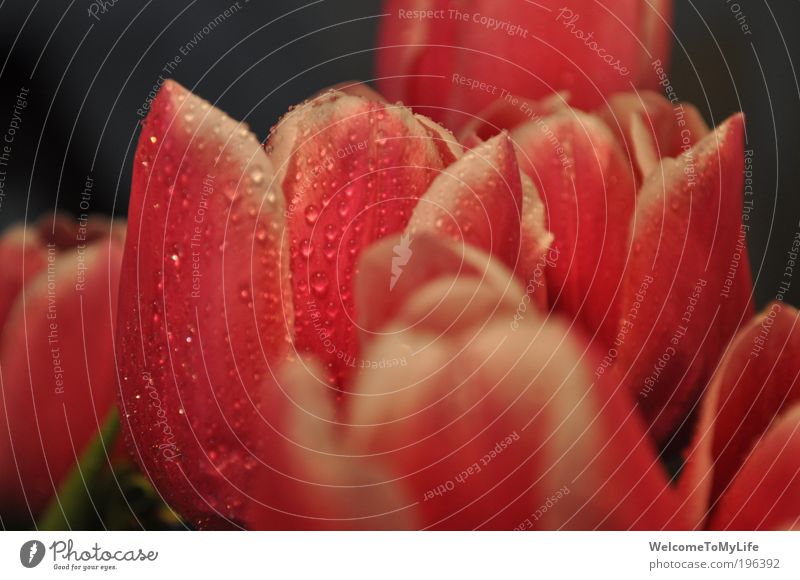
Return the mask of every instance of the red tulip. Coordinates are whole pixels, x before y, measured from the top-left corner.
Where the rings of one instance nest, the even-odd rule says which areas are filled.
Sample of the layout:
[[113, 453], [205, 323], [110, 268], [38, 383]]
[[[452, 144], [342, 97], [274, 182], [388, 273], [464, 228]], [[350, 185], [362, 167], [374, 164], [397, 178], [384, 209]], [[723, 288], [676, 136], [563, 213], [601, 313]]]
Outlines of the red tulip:
[[672, 2], [668, 0], [653, 2], [625, 0], [608, 5], [599, 2], [579, 0], [567, 4], [553, 1], [497, 0], [389, 0], [385, 5], [378, 56], [379, 85], [383, 93], [392, 100], [401, 100], [453, 128], [460, 127], [496, 99], [514, 95], [534, 99], [546, 97], [557, 91], [569, 90], [577, 107], [588, 108], [599, 106], [609, 94], [638, 88], [655, 89], [660, 81], [656, 71], [667, 64], [671, 39]]
[[703, 402], [694, 441], [687, 455], [686, 473], [681, 481], [681, 488], [688, 499], [685, 504], [694, 527], [742, 530], [796, 528], [800, 522], [800, 364], [800, 314], [790, 306], [776, 301], [746, 327], [730, 345]]
[[54, 220], [44, 218], [36, 228], [11, 228], [0, 240], [0, 253], [4, 267], [0, 288], [0, 388], [0, 472], [0, 513], [11, 521], [35, 518], [76, 463], [81, 452], [97, 434], [109, 411], [113, 408], [116, 377], [112, 337], [124, 227], [94, 218], [79, 221], [58, 217]]
[[656, 451], [689, 432], [690, 418], [730, 339], [750, 315], [749, 273], [741, 226], [742, 117], [737, 115], [711, 133], [691, 108], [676, 109], [655, 95], [619, 96], [593, 116], [554, 101], [534, 104], [543, 115], [491, 137], [487, 127], [472, 128], [468, 153], [444, 129], [359, 85], [327, 91], [296, 108], [275, 127], [265, 148], [241, 125], [170, 81], [158, 96], [143, 129], [136, 155], [128, 237], [123, 264], [117, 343], [124, 423], [131, 449], [160, 492], [189, 520], [200, 527], [293, 528], [498, 528], [656, 529], [693, 527], [706, 497], [671, 487]]
[[325, 92], [290, 113], [274, 128], [266, 152], [246, 129], [172, 82], [159, 95], [146, 122], [137, 152], [129, 219], [131, 227], [123, 265], [118, 347], [123, 393], [122, 404], [137, 457], [147, 473], [185, 515], [200, 524], [214, 515], [248, 523], [242, 514], [241, 487], [252, 478], [250, 471], [273, 457], [277, 434], [264, 423], [278, 369], [297, 355], [313, 355], [319, 362], [332, 398], [348, 393], [363, 362], [354, 288], [361, 250], [379, 239], [405, 230], [410, 240], [429, 234], [467, 242], [498, 254], [509, 267], [524, 269], [544, 252], [551, 239], [542, 226], [543, 210], [531, 183], [521, 175], [508, 136], [503, 134], [466, 155], [449, 132], [404, 108], [390, 105], [364, 88]]
[[482, 123], [474, 123], [464, 129], [463, 138], [476, 134], [486, 137], [504, 127], [510, 130], [522, 170], [532, 178], [546, 206], [547, 228], [555, 235], [551, 253], [558, 257], [546, 269], [550, 308], [578, 322], [602, 358], [594, 372], [596, 380], [613, 374], [612, 384], [629, 391], [643, 413], [658, 446], [680, 446], [690, 425], [685, 412], [696, 404], [728, 342], [752, 315], [750, 271], [742, 212], [744, 159], [742, 115], [733, 116], [712, 133], [692, 105], [670, 102], [655, 93], [618, 94], [592, 115], [571, 108], [558, 96], [532, 105], [526, 101], [494, 104]]

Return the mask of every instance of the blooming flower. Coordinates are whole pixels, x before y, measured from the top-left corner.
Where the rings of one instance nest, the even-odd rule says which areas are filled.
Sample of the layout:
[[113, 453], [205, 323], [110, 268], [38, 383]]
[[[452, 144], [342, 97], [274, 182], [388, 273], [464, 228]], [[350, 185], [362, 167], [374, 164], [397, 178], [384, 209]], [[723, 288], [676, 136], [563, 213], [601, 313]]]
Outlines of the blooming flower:
[[[797, 309], [777, 301], [754, 317], [747, 241], [749, 214], [742, 214], [744, 115], [736, 114], [711, 129], [695, 107], [678, 101], [667, 73], [672, 2], [621, 0], [612, 11], [598, 2], [389, 0], [382, 21], [377, 92], [359, 82], [336, 85], [288, 111], [262, 144], [248, 128], [171, 80], [150, 104], [135, 153], [128, 228], [104, 220], [56, 216], [31, 228], [13, 228], [0, 239], [0, 467], [0, 516], [4, 525], [58, 526], [83, 508], [67, 499], [77, 478], [68, 476], [113, 406], [113, 383], [129, 450], [160, 495], [188, 522], [199, 528], [294, 529], [735, 530], [800, 528], [800, 368]], [[129, 489], [150, 490], [135, 470], [116, 465], [113, 480], [127, 506]], [[104, 523], [121, 521], [111, 499], [109, 513], [93, 510]], [[82, 470], [79, 477], [93, 505], [96, 491]], [[156, 522], [169, 524], [158, 504]], [[670, 100], [651, 91], [662, 85]]]
[[4, 268], [0, 283], [0, 387], [0, 469], [4, 475], [0, 480], [0, 510], [7, 522], [30, 520], [36, 517], [77, 462], [77, 458], [98, 432], [114, 402], [116, 375], [112, 340], [124, 226], [93, 217], [76, 221], [60, 215], [52, 219], [42, 219], [36, 227], [17, 226], [5, 233], [0, 241], [0, 254]]
[[798, 444], [800, 440], [800, 405], [798, 383], [799, 368], [797, 351], [800, 341], [800, 314], [789, 305], [775, 302], [745, 328], [730, 345], [703, 401], [694, 440], [687, 454], [687, 467], [680, 483], [692, 526], [740, 530], [769, 529], [797, 529], [800, 523]]
[[[648, 95], [641, 106], [622, 95], [594, 117], [559, 105], [547, 116], [504, 131], [466, 151], [442, 128], [358, 86], [323, 93], [295, 109], [274, 128], [266, 149], [243, 127], [175, 83], [168, 83], [155, 102], [137, 151], [128, 245], [123, 267], [118, 340], [123, 409], [129, 440], [141, 466], [171, 503], [198, 526], [266, 528], [310, 527], [681, 528], [691, 524], [686, 498], [671, 487], [656, 453], [688, 418], [728, 341], [749, 311], [747, 277], [737, 276], [723, 301], [724, 276], [710, 274], [694, 296], [706, 261], [726, 274], [740, 229], [741, 117], [734, 117], [712, 134], [689, 112], [696, 131], [684, 154], [669, 121], [677, 110]], [[650, 407], [634, 391], [668, 345], [673, 350]], [[616, 109], [632, 113], [613, 130], [602, 121]], [[633, 225], [629, 240], [606, 224], [611, 217]], [[544, 284], [524, 286], [530, 274], [544, 263]], [[678, 340], [671, 342], [687, 303], [693, 307]], [[616, 354], [607, 372], [600, 372], [609, 344]], [[546, 315], [550, 307], [567, 317], [569, 327]], [[634, 312], [621, 341], [617, 339], [625, 319], [618, 313]], [[696, 208], [719, 207], [713, 221]], [[689, 250], [668, 246], [676, 238], [692, 244]], [[595, 219], [576, 225], [585, 207]], [[719, 320], [702, 318], [717, 303]], [[582, 262], [564, 269], [563, 258]], [[542, 261], [554, 249], [558, 260]], [[684, 170], [691, 158], [697, 173]]]
[[382, 21], [378, 57], [379, 88], [390, 100], [401, 100], [456, 130], [496, 99], [516, 96], [531, 99], [547, 97], [557, 91], [569, 90], [577, 107], [588, 108], [599, 106], [607, 95], [634, 87], [656, 89], [660, 80], [654, 71], [667, 63], [671, 41], [672, 1], [644, 2], [629, 0], [614, 3], [613, 9], [601, 3], [578, 0], [567, 4], [550, 0], [532, 2], [517, 0], [499, 2], [491, 0], [392, 0], [385, 3], [385, 15]]
[[[140, 462], [158, 486], [172, 491], [171, 501], [197, 523], [217, 512], [240, 520], [241, 480], [266, 457], [276, 434], [264, 431], [262, 408], [273, 394], [265, 386], [288, 358], [312, 355], [322, 363], [325, 387], [340, 399], [349, 392], [355, 370], [366, 363], [361, 356], [354, 287], [361, 251], [378, 239], [406, 230], [416, 254], [423, 248], [415, 239], [431, 232], [493, 251], [512, 268], [539, 258], [550, 242], [537, 192], [519, 170], [508, 136], [502, 135], [466, 154], [451, 134], [429, 120], [387, 103], [363, 87], [326, 92], [294, 110], [275, 128], [266, 152], [246, 129], [170, 81], [155, 100], [137, 151], [127, 247], [123, 266], [118, 345], [122, 382], [122, 405]], [[415, 278], [404, 271], [400, 286]]]
[[[660, 529], [796, 526], [799, 514], [793, 498], [771, 500], [771, 485], [793, 486], [794, 415], [792, 339], [797, 314], [786, 306], [752, 321], [751, 284], [742, 209], [743, 116], [735, 115], [711, 131], [695, 108], [644, 90], [607, 96], [630, 85], [622, 67], [645, 88], [663, 68], [669, 3], [625, 3], [614, 17], [594, 4], [558, 11], [548, 4], [517, 6], [535, 33], [516, 27], [507, 3], [418, 3], [410, 10], [390, 4], [382, 50], [383, 89], [458, 128], [458, 139], [440, 125], [356, 83], [320, 93], [286, 114], [263, 147], [247, 128], [173, 82], [166, 83], [151, 107], [137, 149], [122, 278], [117, 342], [123, 422], [131, 451], [160, 492], [194, 525], [213, 528]], [[529, 71], [507, 59], [511, 55], [534, 54]], [[521, 49], [531, 41], [548, 44], [554, 55]], [[528, 13], [549, 8], [556, 26]], [[756, 418], [740, 434], [736, 427], [753, 408]], [[632, 31], [644, 31], [647, 59]], [[687, 461], [676, 486], [674, 463]]]
[[546, 271], [550, 307], [576, 321], [600, 351], [601, 361], [594, 373], [598, 379], [611, 372], [614, 382], [629, 391], [652, 427], [652, 435], [659, 445], [678, 443], [686, 431], [686, 412], [693, 408], [727, 344], [752, 315], [750, 271], [742, 212], [743, 170], [743, 116], [733, 116], [711, 133], [693, 106], [682, 103], [673, 105], [657, 94], [643, 93], [615, 95], [593, 115], [559, 104], [541, 104], [532, 119], [510, 127], [523, 170], [531, 176], [546, 206], [547, 224], [555, 239], [553, 249], [559, 259]]

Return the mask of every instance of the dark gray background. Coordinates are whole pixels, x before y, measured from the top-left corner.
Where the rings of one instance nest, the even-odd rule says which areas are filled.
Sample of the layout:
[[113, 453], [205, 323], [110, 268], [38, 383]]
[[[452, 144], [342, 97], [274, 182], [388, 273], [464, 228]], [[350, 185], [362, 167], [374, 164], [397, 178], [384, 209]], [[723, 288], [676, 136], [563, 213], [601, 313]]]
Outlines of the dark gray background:
[[[87, 12], [92, 2], [81, 0], [0, 0], [0, 132], [5, 133], [20, 86], [30, 88], [30, 106], [23, 116], [23, 126], [14, 143], [5, 199], [0, 214], [0, 229], [17, 220], [32, 219], [55, 206], [76, 212], [87, 173], [95, 178], [92, 211], [123, 216], [127, 205], [131, 160], [140, 119], [137, 113], [161, 70], [202, 27], [234, 2], [203, 0], [119, 0], [96, 22]], [[794, 61], [800, 58], [800, 0], [742, 0], [738, 2], [753, 35], [744, 35], [727, 0], [677, 1], [672, 80], [680, 97], [698, 105], [710, 122], [717, 123], [736, 110], [747, 112], [748, 147], [754, 150], [755, 206], [749, 240], [760, 305], [774, 297], [800, 217], [800, 94]], [[324, 0], [310, 4], [297, 0], [239, 0], [243, 8], [197, 45], [178, 67], [173, 76], [238, 119], [245, 119], [262, 139], [286, 108], [329, 84], [348, 79], [371, 79], [377, 23], [381, 12], [379, 0]], [[785, 298], [796, 305], [800, 304], [800, 278]]]

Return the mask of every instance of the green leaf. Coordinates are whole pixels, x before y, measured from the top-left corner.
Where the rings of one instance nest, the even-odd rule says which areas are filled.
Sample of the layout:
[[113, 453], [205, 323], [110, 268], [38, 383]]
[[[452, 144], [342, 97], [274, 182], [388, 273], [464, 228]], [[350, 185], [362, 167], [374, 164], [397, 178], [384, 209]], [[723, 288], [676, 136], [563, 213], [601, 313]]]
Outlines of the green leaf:
[[108, 486], [108, 478], [103, 477], [109, 466], [109, 453], [119, 432], [120, 424], [117, 410], [113, 409], [109, 414], [99, 434], [84, 451], [78, 463], [61, 485], [57, 494], [51, 500], [40, 519], [37, 528], [46, 531], [79, 530], [96, 529], [101, 518], [102, 507], [95, 505], [96, 498], [104, 498], [107, 490], [101, 489]]

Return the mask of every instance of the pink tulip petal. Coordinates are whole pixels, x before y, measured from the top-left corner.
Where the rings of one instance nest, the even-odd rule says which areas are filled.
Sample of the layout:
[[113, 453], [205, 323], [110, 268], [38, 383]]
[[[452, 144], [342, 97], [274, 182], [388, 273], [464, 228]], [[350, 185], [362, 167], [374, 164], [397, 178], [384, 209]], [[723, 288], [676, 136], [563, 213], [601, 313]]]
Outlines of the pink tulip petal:
[[385, 3], [384, 13], [388, 14], [389, 22], [383, 22], [379, 32], [379, 52], [377, 56], [378, 89], [392, 102], [400, 101], [410, 105], [420, 105], [431, 106], [425, 114], [442, 121], [448, 113], [443, 109], [447, 104], [448, 91], [437, 92], [430, 90], [430, 82], [444, 70], [451, 70], [454, 62], [452, 52], [446, 48], [451, 38], [457, 33], [457, 22], [451, 19], [437, 20], [422, 18], [405, 21], [400, 17], [399, 10], [410, 12], [448, 9], [451, 0], [390, 0]]
[[[642, 128], [648, 133], [652, 140], [653, 154], [656, 158], [675, 157], [689, 150], [711, 132], [696, 107], [688, 103], [671, 103], [660, 94], [648, 91], [633, 93], [624, 93], [612, 95], [604, 106], [598, 110], [598, 115], [614, 132], [627, 151], [631, 160], [636, 161], [637, 144], [642, 142]], [[637, 180], [641, 184], [651, 173], [634, 164], [637, 169]]]
[[647, 176], [654, 172], [658, 167], [660, 162], [660, 157], [658, 147], [654, 140], [652, 135], [639, 116], [633, 115], [631, 119], [631, 139], [633, 142], [632, 146], [637, 168], [640, 176]]
[[670, 59], [670, 52], [673, 41], [673, 32], [671, 28], [671, 24], [673, 17], [673, 0], [653, 0], [640, 12], [639, 39], [644, 45], [645, 51], [640, 55], [641, 59], [638, 78], [634, 83], [639, 87], [658, 91], [661, 82], [657, 75], [653, 75], [654, 63], [659, 62], [665, 70], [669, 70]]
[[544, 203], [533, 181], [526, 173], [521, 173], [523, 193], [520, 256], [515, 273], [525, 286], [526, 293], [543, 312], [548, 310], [547, 272], [549, 268], [554, 266], [554, 261], [558, 253], [558, 249], [553, 247], [554, 236], [546, 227], [546, 211]]
[[737, 114], [704, 139], [689, 153], [675, 160], [667, 159], [646, 181], [640, 194], [632, 238], [632, 253], [623, 279], [622, 308], [624, 334], [615, 346], [617, 355], [614, 370], [624, 388], [629, 390], [652, 427], [652, 435], [662, 445], [683, 425], [720, 358], [722, 345], [726, 345], [749, 314], [748, 301], [733, 303], [743, 297], [739, 292], [726, 296], [723, 292], [726, 278], [734, 279], [730, 272], [748, 267], [744, 258], [740, 264], [735, 261], [737, 239], [741, 230], [743, 118]]
[[481, 145], [484, 141], [477, 136], [477, 135], [473, 133], [463, 137], [461, 141], [466, 150], [471, 150]]
[[[360, 262], [356, 290], [360, 326], [368, 336], [377, 333], [397, 315], [411, 296], [436, 280], [453, 278], [466, 275], [480, 279], [484, 285], [491, 287], [500, 296], [508, 296], [515, 306], [522, 300], [517, 285], [507, 278], [504, 271], [486, 261], [488, 256], [482, 252], [467, 246], [448, 241], [437, 233], [421, 233], [413, 238], [406, 235], [390, 237], [375, 244], [365, 251]], [[462, 318], [470, 314], [465, 312], [459, 314]]]
[[569, 95], [565, 93], [559, 93], [536, 101], [510, 95], [495, 101], [463, 126], [459, 134], [460, 140], [465, 143], [473, 134], [483, 140], [488, 140], [503, 130], [510, 131], [534, 118], [551, 115], [568, 106]]
[[398, 485], [382, 485], [385, 478], [374, 461], [353, 461], [341, 442], [341, 434], [336, 421], [337, 409], [327, 391], [325, 375], [315, 363], [304, 359], [284, 366], [278, 374], [279, 381], [268, 381], [264, 388], [269, 394], [269, 404], [264, 407], [265, 418], [269, 425], [269, 468], [253, 471], [251, 479], [245, 519], [250, 529], [286, 530], [301, 529], [403, 529], [411, 526], [409, 511], [397, 507], [409, 504]]
[[464, 152], [464, 148], [450, 131], [442, 125], [425, 116], [416, 114], [414, 117], [427, 131], [437, 149], [442, 160], [450, 160], [454, 161], [461, 157]]
[[[800, 437], [800, 405], [796, 405], [774, 420], [773, 426], [757, 442], [730, 486], [722, 496], [710, 523], [710, 528], [725, 530], [780, 530], [797, 526], [800, 521]], [[798, 378], [795, 373], [794, 380]]]
[[[635, 411], [621, 396], [609, 399], [590, 381], [579, 347], [558, 323], [544, 322], [533, 312], [514, 330], [510, 324], [523, 289], [513, 283], [505, 293], [471, 270], [462, 269], [458, 277], [439, 277], [409, 296], [407, 302], [368, 350], [364, 359], [375, 362], [361, 373], [353, 397], [346, 445], [383, 467], [387, 485], [401, 484], [416, 506], [417, 527], [453, 529], [491, 528], [584, 529], [662, 528], [678, 507]], [[407, 275], [414, 281], [416, 267], [430, 268], [426, 260], [409, 261]], [[494, 280], [502, 269], [494, 262]], [[505, 272], [506, 287], [513, 278]]]
[[[526, 291], [536, 305], [543, 310], [547, 310], [547, 285], [546, 274], [547, 266], [551, 263], [556, 251], [552, 246], [553, 242], [553, 234], [548, 231], [545, 222], [545, 207], [533, 181], [526, 173], [519, 173], [522, 184], [522, 216], [519, 259], [515, 272], [526, 285]], [[480, 147], [484, 142], [473, 133], [464, 142], [464, 146], [471, 150]]]
[[341, 92], [356, 97], [360, 97], [369, 100], [386, 104], [387, 102], [383, 96], [368, 85], [359, 81], [346, 81], [338, 83], [319, 92], [310, 99], [310, 101], [323, 96], [331, 91]]
[[359, 252], [377, 239], [404, 230], [418, 201], [438, 174], [455, 160], [457, 145], [454, 138], [432, 122], [415, 117], [408, 109], [331, 91], [293, 110], [273, 131], [268, 148], [282, 182], [287, 201], [288, 235], [291, 247], [291, 267], [296, 319], [296, 348], [300, 354], [318, 356], [328, 374], [331, 385], [343, 389], [351, 370], [347, 362], [357, 357], [358, 348], [352, 288]]
[[[681, 484], [695, 526], [701, 526], [710, 513], [714, 513], [717, 503], [732, 487], [739, 486], [739, 472], [748, 455], [762, 437], [770, 437], [775, 425], [800, 403], [800, 323], [797, 310], [785, 304], [774, 303], [744, 328], [730, 345], [704, 398], [693, 444], [687, 456], [687, 463]], [[750, 518], [766, 516], [767, 510], [758, 513], [764, 504], [755, 502], [748, 510]], [[785, 465], [797, 470], [798, 464], [787, 460]], [[782, 488], [773, 488], [772, 492], [776, 499]], [[772, 476], [762, 469], [760, 475]]]
[[435, 233], [454, 240], [472, 245], [496, 256], [513, 269], [519, 260], [520, 242], [520, 225], [522, 206], [522, 188], [520, 172], [512, 145], [507, 134], [501, 134], [463, 156], [438, 176], [433, 182], [414, 210], [406, 232], [412, 240], [424, 232]]
[[[584, 109], [598, 106], [608, 94], [631, 89], [631, 85], [655, 90], [660, 82], [651, 62], [661, 59], [666, 64], [672, 38], [668, 27], [671, 20], [671, 1], [648, 3], [626, 1], [611, 8], [600, 3], [584, 2], [569, 7], [554, 0], [499, 2], [495, 0], [442, 0], [420, 1], [394, 0], [387, 2], [379, 39], [378, 67], [380, 91], [393, 101], [401, 100], [457, 131], [495, 100], [509, 94], [535, 100], [565, 89], [573, 95], [574, 105]], [[420, 16], [413, 10], [433, 11]]]
[[145, 122], [136, 153], [129, 217], [130, 222], [122, 272], [117, 350], [121, 381], [121, 408], [132, 451], [161, 494], [193, 524], [201, 527], [245, 524], [242, 492], [255, 468], [270, 454], [260, 405], [270, 397], [261, 386], [291, 350], [292, 306], [289, 284], [287, 246], [282, 230], [284, 201], [263, 148], [249, 130], [170, 80], [160, 91]]
[[14, 226], [4, 233], [0, 241], [0, 261], [3, 265], [3, 274], [0, 278], [0, 330], [4, 327], [13, 306], [26, 283], [36, 276], [46, 264], [46, 254], [38, 235], [35, 230], [26, 233], [24, 226]]
[[560, 311], [583, 322], [590, 334], [599, 330], [603, 339], [609, 344], [616, 334], [619, 317], [617, 293], [624, 265], [628, 234], [627, 225], [633, 212], [636, 194], [628, 163], [609, 130], [594, 117], [572, 110], [566, 110], [552, 116], [535, 120], [519, 127], [511, 135], [518, 148], [519, 165], [533, 180], [545, 203], [548, 229], [553, 233], [552, 265], [547, 268], [548, 291], [551, 303]]
[[116, 240], [108, 239], [59, 251], [55, 244], [46, 247], [46, 268], [29, 282], [18, 298], [3, 328], [0, 343], [0, 473], [0, 510], [3, 514], [38, 515], [75, 464], [84, 449], [97, 434], [113, 405], [116, 380], [113, 347], [113, 317], [116, 309], [121, 248]]

